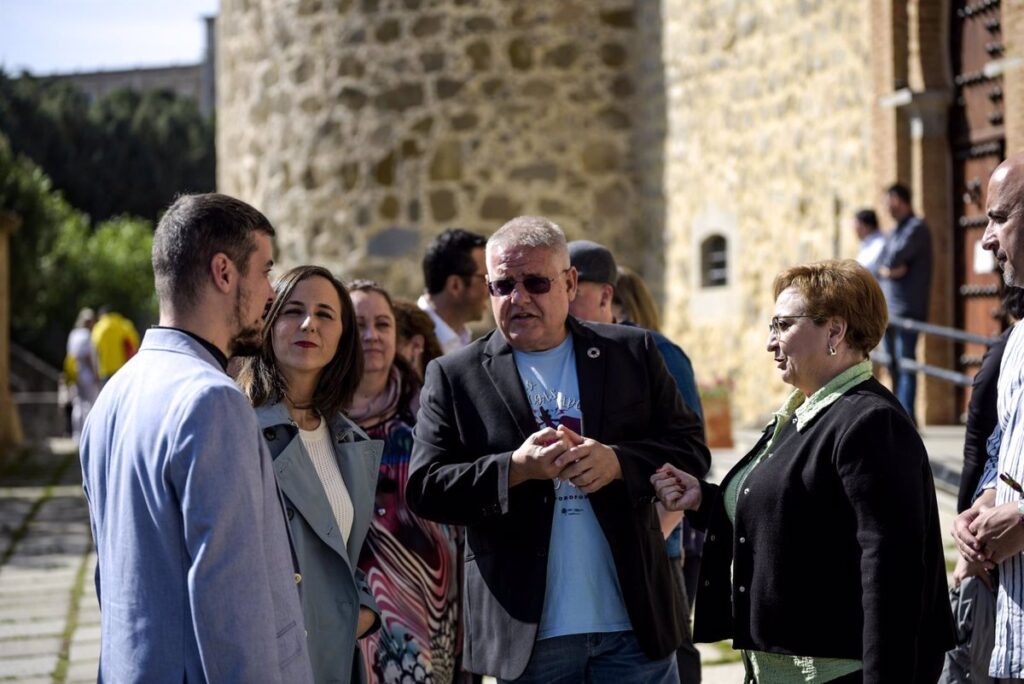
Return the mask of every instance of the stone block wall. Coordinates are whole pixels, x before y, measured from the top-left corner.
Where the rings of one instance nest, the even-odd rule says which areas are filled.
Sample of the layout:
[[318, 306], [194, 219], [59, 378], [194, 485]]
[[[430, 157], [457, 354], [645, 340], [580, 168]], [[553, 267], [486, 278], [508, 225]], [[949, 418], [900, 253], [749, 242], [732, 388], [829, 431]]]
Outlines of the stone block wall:
[[[788, 266], [817, 259], [855, 256], [858, 247], [847, 217], [857, 208], [876, 204], [879, 190], [874, 179], [871, 136], [874, 111], [870, 3], [817, 0], [775, 0], [759, 3], [713, 0], [665, 0], [664, 5], [664, 62], [668, 94], [665, 172], [666, 220], [665, 331], [682, 345], [692, 359], [699, 382], [730, 376], [735, 383], [734, 410], [740, 424], [756, 423], [776, 408], [791, 388], [780, 381], [766, 346], [774, 276]], [[701, 287], [701, 244], [713, 234], [727, 239], [727, 286]]]
[[607, 243], [628, 263], [637, 263], [644, 238], [638, 226], [633, 151], [637, 18], [633, 0], [561, 0], [552, 3], [523, 0], [307, 0], [285, 3], [268, 0], [223, 0], [218, 23], [218, 186], [262, 209], [278, 229], [278, 260], [284, 267], [310, 262], [325, 264], [344, 276], [376, 276], [400, 294], [412, 295], [423, 289], [418, 263], [426, 240], [445, 227], [458, 226], [488, 234], [512, 216], [536, 212], [558, 221], [572, 238], [585, 236]]

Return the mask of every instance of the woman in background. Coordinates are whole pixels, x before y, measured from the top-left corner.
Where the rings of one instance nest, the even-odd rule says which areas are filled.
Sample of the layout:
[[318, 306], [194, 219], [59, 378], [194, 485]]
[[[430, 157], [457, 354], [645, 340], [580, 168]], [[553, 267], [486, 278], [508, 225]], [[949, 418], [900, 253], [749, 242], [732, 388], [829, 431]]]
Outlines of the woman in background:
[[419, 376], [398, 353], [395, 313], [392, 299], [385, 289], [373, 281], [354, 281], [350, 288], [362, 345], [365, 372], [346, 413], [374, 439], [384, 440], [384, 451], [378, 474], [375, 513], [359, 563], [381, 612], [382, 629], [360, 643], [372, 682], [451, 682], [459, 670], [459, 556], [456, 536], [450, 528], [417, 517], [406, 504], [406, 489], [420, 385]]
[[396, 353], [410, 363], [422, 384], [425, 368], [430, 361], [441, 356], [443, 352], [434, 331], [434, 324], [429, 315], [418, 307], [416, 303], [407, 300], [395, 299], [393, 308], [396, 320], [397, 344]]

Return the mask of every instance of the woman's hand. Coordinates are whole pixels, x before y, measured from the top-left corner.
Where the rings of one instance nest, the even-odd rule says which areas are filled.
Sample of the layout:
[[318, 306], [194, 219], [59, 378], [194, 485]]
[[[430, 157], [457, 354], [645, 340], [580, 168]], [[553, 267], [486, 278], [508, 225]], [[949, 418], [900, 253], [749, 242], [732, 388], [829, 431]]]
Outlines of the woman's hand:
[[669, 464], [665, 464], [656, 471], [650, 479], [659, 500], [665, 508], [670, 511], [697, 510], [701, 503], [702, 496], [699, 481], [691, 475]]
[[376, 614], [369, 608], [361, 605], [359, 612], [357, 627], [357, 638], [361, 639], [366, 636], [368, 632], [372, 629], [377, 619]]

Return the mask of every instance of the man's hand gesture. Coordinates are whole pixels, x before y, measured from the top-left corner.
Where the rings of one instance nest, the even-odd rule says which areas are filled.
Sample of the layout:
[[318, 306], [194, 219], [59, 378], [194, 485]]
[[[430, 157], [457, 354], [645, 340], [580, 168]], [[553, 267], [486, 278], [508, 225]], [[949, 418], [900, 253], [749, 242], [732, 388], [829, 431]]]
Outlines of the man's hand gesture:
[[583, 437], [561, 424], [557, 430], [571, 441], [572, 446], [556, 458], [554, 464], [559, 470], [557, 477], [572, 484], [586, 494], [594, 493], [613, 481], [622, 478], [622, 472], [618, 457], [613, 449], [595, 440]]
[[562, 467], [555, 464], [557, 458], [576, 443], [570, 437], [560, 425], [558, 430], [548, 427], [531, 434], [521, 446], [512, 454], [509, 478], [509, 486], [514, 486], [529, 480], [550, 480], [558, 477]]

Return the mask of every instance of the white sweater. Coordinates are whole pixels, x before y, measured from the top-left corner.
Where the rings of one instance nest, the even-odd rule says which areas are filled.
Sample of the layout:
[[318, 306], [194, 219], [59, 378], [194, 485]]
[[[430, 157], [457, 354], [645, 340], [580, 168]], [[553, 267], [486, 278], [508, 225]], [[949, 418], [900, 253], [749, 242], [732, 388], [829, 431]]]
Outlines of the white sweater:
[[353, 523], [353, 505], [338, 465], [326, 421], [321, 419], [319, 426], [311, 431], [300, 430], [300, 437], [317, 473], [344, 539], [347, 545]]

